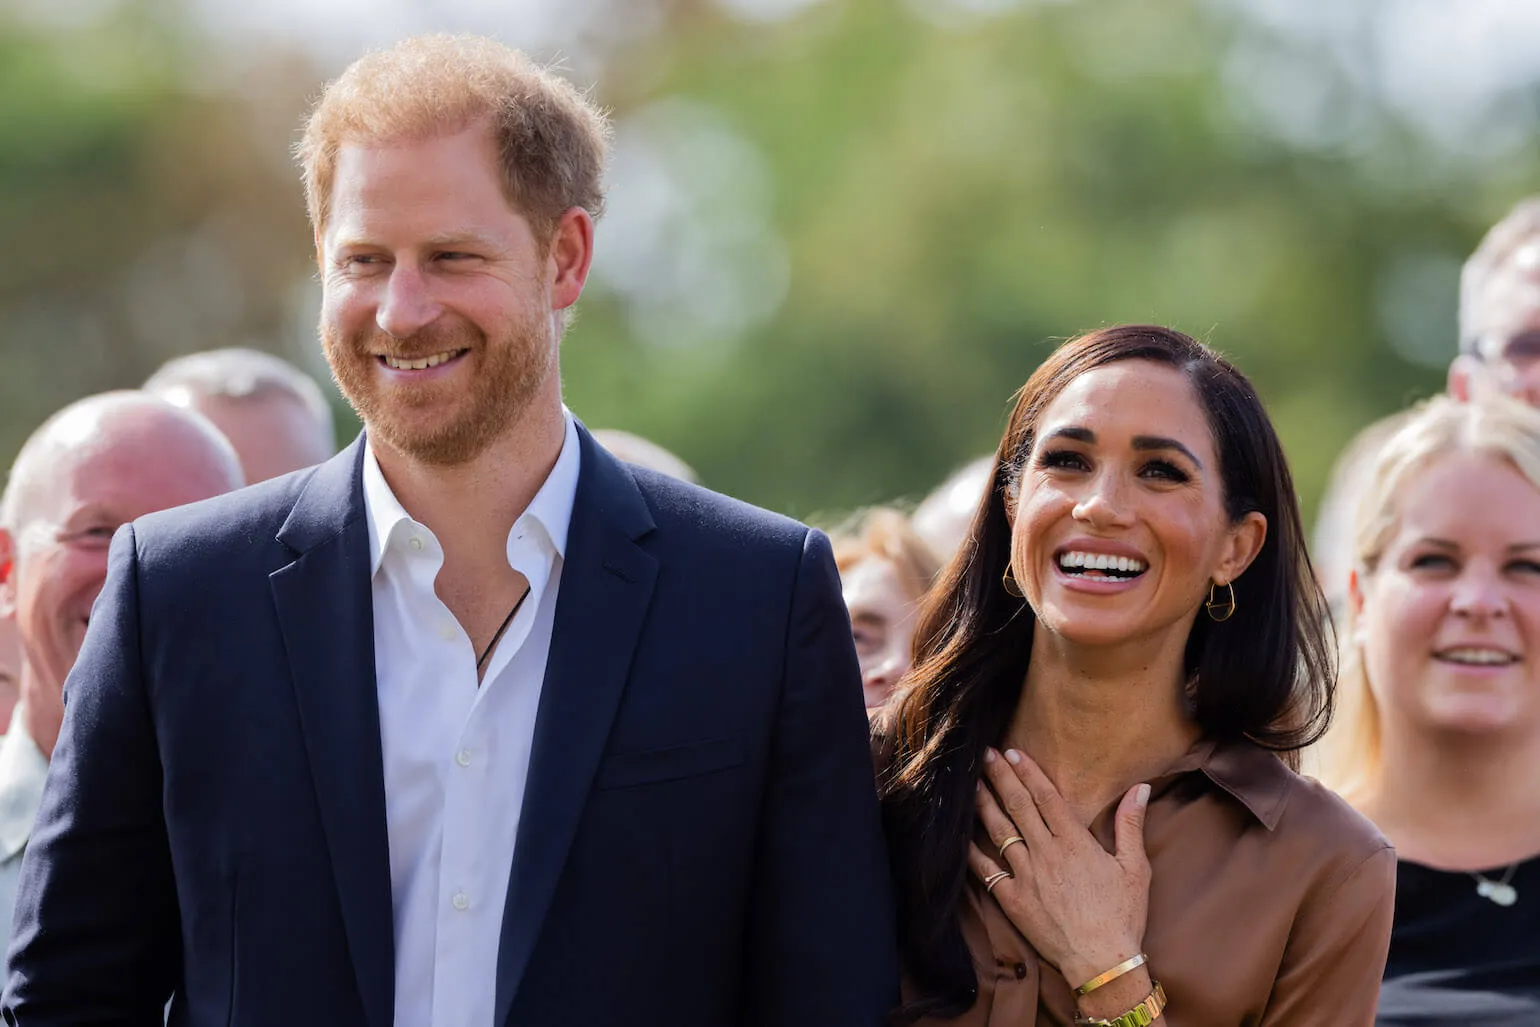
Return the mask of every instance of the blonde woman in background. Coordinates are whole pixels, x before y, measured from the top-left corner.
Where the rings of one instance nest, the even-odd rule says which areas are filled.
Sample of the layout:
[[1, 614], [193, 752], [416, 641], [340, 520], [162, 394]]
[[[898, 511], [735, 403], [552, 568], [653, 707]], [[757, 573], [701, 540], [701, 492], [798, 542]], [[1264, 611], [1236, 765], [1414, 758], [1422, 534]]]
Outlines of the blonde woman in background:
[[912, 643], [919, 603], [939, 570], [940, 560], [900, 510], [879, 506], [863, 513], [848, 530], [834, 532], [831, 542], [849, 614], [860, 667], [866, 706], [870, 712], [881, 707], [910, 665]]
[[1472, 405], [1440, 397], [1419, 408], [1382, 449], [1358, 511], [1336, 722], [1321, 752], [1323, 777], [1372, 820], [1395, 845], [1399, 857], [1395, 921], [1377, 1023], [1384, 1025], [1540, 1024], [1540, 413], [1502, 398]]

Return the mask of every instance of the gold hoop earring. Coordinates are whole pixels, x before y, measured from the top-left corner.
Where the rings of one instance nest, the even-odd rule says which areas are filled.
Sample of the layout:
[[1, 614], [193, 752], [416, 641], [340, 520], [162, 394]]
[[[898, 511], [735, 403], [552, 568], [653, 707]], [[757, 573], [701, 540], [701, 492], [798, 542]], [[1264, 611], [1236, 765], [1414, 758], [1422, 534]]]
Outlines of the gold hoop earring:
[[1014, 577], [1012, 567], [1008, 564], [1002, 576], [1002, 584], [1006, 592], [1013, 597], [1020, 599], [1024, 599], [1024, 594]]
[[1216, 600], [1216, 583], [1211, 582], [1209, 597], [1205, 605], [1205, 609], [1212, 620], [1216, 622], [1224, 622], [1231, 618], [1236, 611], [1237, 606], [1233, 583], [1225, 583], [1228, 593], [1227, 601], [1221, 602]]

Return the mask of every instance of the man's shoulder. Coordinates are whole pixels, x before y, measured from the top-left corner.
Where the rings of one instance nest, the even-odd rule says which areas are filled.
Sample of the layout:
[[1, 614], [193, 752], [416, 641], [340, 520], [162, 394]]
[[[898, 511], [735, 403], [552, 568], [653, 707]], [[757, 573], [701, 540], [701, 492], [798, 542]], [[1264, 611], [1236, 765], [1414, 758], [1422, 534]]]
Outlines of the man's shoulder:
[[276, 543], [277, 534], [318, 468], [309, 468], [194, 503], [145, 515], [133, 523], [139, 555], [142, 560], [174, 554], [187, 555], [217, 551], [250, 550], [254, 545]]
[[633, 465], [626, 465], [641, 491], [660, 530], [670, 535], [693, 536], [701, 542], [716, 541], [734, 547], [803, 548], [810, 528], [795, 519], [666, 475]]

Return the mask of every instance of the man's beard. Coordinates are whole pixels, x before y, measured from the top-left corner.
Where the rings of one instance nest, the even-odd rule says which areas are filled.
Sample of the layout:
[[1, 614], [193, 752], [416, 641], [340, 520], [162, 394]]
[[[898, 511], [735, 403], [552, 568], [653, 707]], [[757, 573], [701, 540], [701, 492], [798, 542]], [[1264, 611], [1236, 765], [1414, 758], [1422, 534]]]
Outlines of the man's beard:
[[[327, 361], [337, 384], [373, 438], [422, 463], [440, 466], [464, 465], [477, 457], [523, 415], [554, 369], [554, 348], [546, 322], [538, 317], [509, 321], [496, 340], [468, 323], [431, 327], [410, 337], [395, 339], [372, 325], [370, 331], [346, 337], [323, 318], [320, 331]], [[468, 350], [459, 360], [475, 362], [468, 385], [433, 382], [395, 386], [382, 384], [376, 353], [417, 360], [432, 354]]]

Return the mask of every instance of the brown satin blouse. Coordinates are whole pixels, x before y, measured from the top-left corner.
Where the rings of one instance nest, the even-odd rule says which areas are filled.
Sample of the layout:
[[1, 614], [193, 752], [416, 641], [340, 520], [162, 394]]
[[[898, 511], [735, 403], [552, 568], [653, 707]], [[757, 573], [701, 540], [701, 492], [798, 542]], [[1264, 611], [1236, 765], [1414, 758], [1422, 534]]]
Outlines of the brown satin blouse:
[[[1274, 754], [1254, 744], [1202, 741], [1152, 784], [1144, 837], [1153, 874], [1145, 946], [1151, 975], [1166, 991], [1169, 1005], [1159, 1023], [1171, 1027], [1369, 1027], [1372, 1023], [1391, 932], [1396, 864], [1393, 849], [1372, 825], [1322, 785], [1291, 772]], [[1043, 962], [978, 882], [970, 878], [961, 915], [963, 934], [976, 966], [978, 998], [968, 1013], [951, 1020], [924, 1019], [921, 1024], [961, 1027], [1029, 1027], [1073, 1024], [1076, 1008], [1071, 987], [1053, 966]], [[1112, 851], [1114, 803], [1091, 826], [1096, 837]]]

